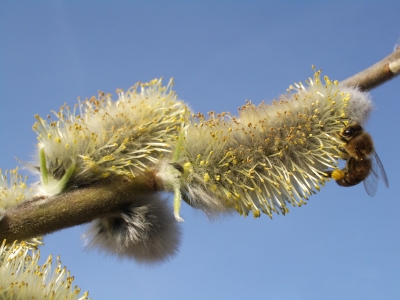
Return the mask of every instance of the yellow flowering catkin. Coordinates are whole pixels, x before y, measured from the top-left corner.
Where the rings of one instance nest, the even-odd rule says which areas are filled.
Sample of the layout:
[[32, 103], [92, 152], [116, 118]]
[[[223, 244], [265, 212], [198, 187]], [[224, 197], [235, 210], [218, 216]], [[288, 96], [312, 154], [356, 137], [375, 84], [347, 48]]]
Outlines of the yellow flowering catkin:
[[3, 173], [0, 168], [0, 209], [7, 209], [18, 204], [23, 201], [32, 197], [32, 190], [27, 187], [26, 183], [27, 177], [23, 177], [18, 174], [18, 168], [11, 170], [7, 170]]
[[38, 134], [42, 180], [41, 185], [42, 193], [54, 195], [71, 186], [81, 186], [112, 175], [125, 175], [132, 178], [151, 168], [157, 163], [159, 158], [171, 152], [173, 144], [188, 113], [187, 109], [183, 102], [177, 100], [176, 94], [172, 90], [172, 79], [165, 88], [161, 79], [145, 83], [138, 83], [126, 92], [119, 91], [119, 97], [118, 101], [112, 101], [111, 95], [100, 93], [98, 98], [94, 97], [81, 103], [72, 111], [66, 105], [56, 114], [57, 120], [49, 122], [38, 116], [33, 128]]
[[85, 300], [89, 299], [87, 291], [80, 297], [80, 288], [73, 286], [74, 277], [62, 266], [59, 257], [57, 257], [57, 263], [52, 271], [53, 264], [51, 255], [43, 265], [39, 265], [40, 253], [28, 244], [15, 242], [9, 247], [4, 240], [0, 246], [0, 299], [13, 299], [17, 300], [34, 299], [52, 299], [57, 300], [66, 299]]
[[307, 88], [300, 83], [290, 87], [287, 94], [282, 96], [270, 105], [263, 103], [257, 106], [250, 102], [241, 107], [237, 117], [227, 113], [216, 114], [210, 111], [208, 118], [201, 114], [193, 115], [192, 121], [186, 128], [178, 160], [179, 166], [175, 165], [175, 169], [179, 169], [182, 174], [179, 183], [181, 192], [186, 202], [209, 213], [233, 209], [246, 216], [251, 210], [255, 218], [259, 217], [261, 211], [272, 217], [272, 212], [280, 212], [284, 214], [288, 212], [287, 204], [294, 206], [300, 206], [328, 180], [323, 171], [337, 166], [338, 148], [342, 143], [337, 139], [337, 134], [349, 120], [364, 123], [372, 107], [371, 102], [367, 95], [352, 88], [341, 88], [337, 82], [331, 82], [327, 76], [322, 83], [319, 71], [315, 73], [314, 80], [310, 79]]

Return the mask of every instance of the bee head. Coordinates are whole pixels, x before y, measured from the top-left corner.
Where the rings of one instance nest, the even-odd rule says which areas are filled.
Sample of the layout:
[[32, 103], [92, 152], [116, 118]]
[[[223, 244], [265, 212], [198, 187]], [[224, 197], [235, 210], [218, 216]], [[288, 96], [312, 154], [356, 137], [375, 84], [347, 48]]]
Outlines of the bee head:
[[341, 135], [345, 138], [350, 138], [360, 134], [363, 132], [363, 129], [361, 125], [357, 123], [346, 126], [343, 130], [342, 128]]

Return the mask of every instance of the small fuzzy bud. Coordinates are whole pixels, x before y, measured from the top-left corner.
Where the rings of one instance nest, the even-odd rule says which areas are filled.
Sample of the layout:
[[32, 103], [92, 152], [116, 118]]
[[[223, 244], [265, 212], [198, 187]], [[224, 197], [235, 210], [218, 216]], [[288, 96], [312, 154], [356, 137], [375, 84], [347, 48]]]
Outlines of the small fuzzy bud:
[[117, 255], [123, 258], [132, 258], [141, 263], [157, 263], [168, 259], [172, 257], [177, 253], [180, 242], [180, 231], [169, 206], [165, 200], [160, 199], [161, 195], [157, 193], [136, 197], [132, 203], [123, 207], [119, 210], [111, 213], [103, 218], [95, 220], [90, 224], [90, 228], [84, 237], [89, 248], [95, 248], [108, 253]]

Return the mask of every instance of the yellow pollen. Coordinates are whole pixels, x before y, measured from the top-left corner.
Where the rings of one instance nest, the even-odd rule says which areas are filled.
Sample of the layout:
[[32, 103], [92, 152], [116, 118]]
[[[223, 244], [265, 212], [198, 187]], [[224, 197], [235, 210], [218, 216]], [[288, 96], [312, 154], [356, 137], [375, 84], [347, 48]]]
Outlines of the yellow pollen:
[[205, 173], [203, 177], [203, 178], [206, 183], [209, 182], [210, 178], [209, 174], [207, 173]]
[[193, 171], [192, 164], [189, 162], [188, 162], [184, 164], [183, 167], [185, 172], [189, 172], [192, 173]]
[[334, 170], [331, 175], [332, 178], [337, 181], [338, 180], [339, 180], [345, 177], [345, 172], [341, 171], [343, 170], [336, 169], [338, 170]]

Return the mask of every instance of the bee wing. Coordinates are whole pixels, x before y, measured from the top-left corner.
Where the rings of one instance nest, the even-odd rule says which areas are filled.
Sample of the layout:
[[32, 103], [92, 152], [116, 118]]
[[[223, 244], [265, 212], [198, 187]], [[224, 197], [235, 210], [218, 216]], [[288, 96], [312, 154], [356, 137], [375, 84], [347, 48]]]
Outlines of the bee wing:
[[377, 173], [372, 168], [369, 175], [368, 176], [363, 182], [364, 183], [364, 187], [368, 195], [372, 197], [375, 195], [378, 187], [378, 180], [379, 178]]
[[379, 169], [381, 177], [381, 178], [388, 189], [389, 185], [389, 184], [387, 176], [382, 163], [379, 158], [376, 152], [374, 152], [372, 159], [372, 170], [374, 170], [378, 175], [377, 170]]
[[379, 158], [376, 152], [375, 151], [371, 157], [372, 164], [370, 173], [368, 177], [363, 181], [365, 189], [370, 196], [373, 197], [376, 193], [378, 185], [379, 175], [380, 174], [385, 185], [387, 188], [389, 185], [387, 177], [387, 176], [382, 163]]

